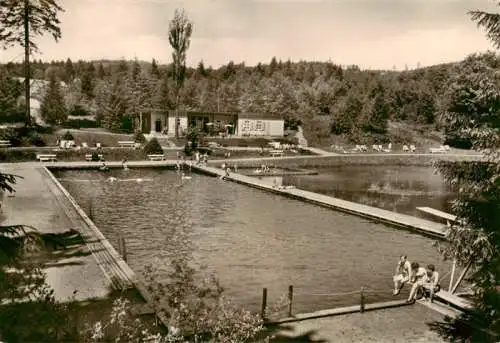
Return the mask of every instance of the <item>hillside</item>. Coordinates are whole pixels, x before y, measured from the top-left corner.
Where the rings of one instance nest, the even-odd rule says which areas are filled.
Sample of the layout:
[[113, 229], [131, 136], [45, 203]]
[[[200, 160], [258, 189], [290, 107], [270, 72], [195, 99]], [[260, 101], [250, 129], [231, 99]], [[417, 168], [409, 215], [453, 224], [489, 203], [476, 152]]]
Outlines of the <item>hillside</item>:
[[[447, 104], [447, 92], [450, 81], [457, 73], [464, 61], [405, 71], [383, 71], [361, 70], [356, 66], [342, 67], [330, 62], [305, 62], [277, 61], [274, 57], [270, 63], [249, 67], [231, 62], [218, 69], [206, 68], [201, 61], [197, 68], [188, 69], [185, 84], [180, 96], [183, 109], [195, 111], [248, 112], [272, 112], [284, 115], [287, 129], [295, 129], [298, 123], [303, 126], [305, 136], [313, 146], [327, 146], [339, 142], [366, 144], [391, 142], [410, 143], [425, 139], [437, 142], [443, 138], [439, 121], [439, 115]], [[67, 84], [62, 90], [66, 111], [73, 119], [78, 116], [88, 119], [78, 124], [86, 126], [101, 126], [114, 132], [129, 132], [133, 130], [134, 119], [139, 111], [162, 110], [174, 109], [175, 100], [171, 75], [171, 66], [139, 61], [79, 61], [75, 63], [69, 61], [36, 62], [32, 64], [32, 77], [48, 80], [51, 75]], [[6, 99], [14, 87], [7, 88], [9, 82], [6, 77], [23, 77], [23, 64], [10, 63], [0, 67], [4, 79], [0, 84], [0, 91]], [[469, 57], [477, 59], [498, 59], [492, 53]], [[4, 113], [9, 104], [4, 101], [0, 106], [0, 112]], [[88, 120], [90, 114], [98, 119], [96, 124]], [[424, 138], [424, 134], [432, 131], [436, 133]]]

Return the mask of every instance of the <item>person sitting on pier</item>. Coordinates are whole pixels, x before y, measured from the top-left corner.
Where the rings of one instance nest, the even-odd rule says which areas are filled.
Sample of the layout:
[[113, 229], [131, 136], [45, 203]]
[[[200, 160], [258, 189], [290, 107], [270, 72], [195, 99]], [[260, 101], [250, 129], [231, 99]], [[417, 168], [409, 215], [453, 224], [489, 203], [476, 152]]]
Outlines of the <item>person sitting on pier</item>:
[[394, 288], [393, 295], [399, 295], [400, 291], [406, 282], [407, 283], [410, 279], [412, 270], [411, 269], [411, 265], [408, 260], [406, 255], [401, 255], [397, 265], [395, 274], [393, 279], [394, 283]]
[[433, 303], [433, 298], [435, 293], [439, 292], [441, 288], [439, 282], [439, 273], [435, 270], [435, 266], [433, 264], [429, 264], [427, 267], [427, 279], [425, 283], [424, 284], [425, 293], [429, 295], [429, 301]]
[[417, 296], [418, 291], [421, 290], [425, 283], [428, 282], [427, 274], [427, 270], [419, 265], [419, 263], [413, 262], [415, 263], [411, 263], [412, 275], [410, 282], [414, 283], [413, 284], [410, 294], [407, 300], [407, 302], [414, 302]]

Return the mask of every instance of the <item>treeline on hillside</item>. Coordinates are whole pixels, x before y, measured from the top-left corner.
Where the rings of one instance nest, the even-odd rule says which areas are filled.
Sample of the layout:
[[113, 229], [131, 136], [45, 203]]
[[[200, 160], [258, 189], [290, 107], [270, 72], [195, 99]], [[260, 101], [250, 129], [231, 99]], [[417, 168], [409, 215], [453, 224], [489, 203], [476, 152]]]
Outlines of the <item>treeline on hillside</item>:
[[[343, 68], [330, 62], [282, 62], [273, 58], [269, 64], [262, 64], [252, 67], [230, 62], [216, 70], [200, 62], [197, 68], [188, 69], [186, 81], [180, 96], [182, 109], [190, 111], [251, 112], [266, 112], [279, 113], [285, 117], [287, 128], [295, 129], [298, 124], [303, 124], [308, 139], [315, 140], [328, 139], [333, 135], [342, 135], [354, 141], [388, 141], [388, 121], [405, 122], [411, 125], [431, 125], [439, 128], [439, 113], [443, 112], [449, 102], [447, 92], [450, 84], [464, 62], [440, 65], [408, 71], [363, 71], [355, 66]], [[48, 123], [56, 124], [65, 122], [68, 115], [84, 117], [90, 115], [95, 116], [98, 125], [116, 132], [133, 131], [135, 119], [140, 112], [147, 112], [154, 109], [173, 110], [175, 104], [171, 65], [159, 66], [154, 59], [151, 63], [136, 61], [79, 61], [75, 63], [69, 60], [47, 63], [36, 61], [32, 64], [32, 77], [49, 81], [48, 91], [38, 95], [42, 105], [42, 115]], [[10, 77], [23, 75], [23, 65], [19, 63], [7, 63], [0, 71], [0, 112], [12, 115], [22, 105], [16, 100], [22, 92], [22, 85], [13, 81]], [[497, 63], [497, 57], [491, 53], [469, 57]]]

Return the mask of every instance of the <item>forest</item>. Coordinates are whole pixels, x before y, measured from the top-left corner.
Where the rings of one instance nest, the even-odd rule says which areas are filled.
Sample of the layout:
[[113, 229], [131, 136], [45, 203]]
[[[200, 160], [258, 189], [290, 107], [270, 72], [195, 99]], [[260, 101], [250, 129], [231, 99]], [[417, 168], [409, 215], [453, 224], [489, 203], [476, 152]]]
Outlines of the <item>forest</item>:
[[[356, 66], [341, 66], [331, 62], [281, 61], [273, 57], [269, 63], [252, 66], [230, 62], [217, 69], [207, 66], [201, 60], [196, 68], [187, 68], [185, 84], [180, 93], [180, 108], [187, 111], [226, 112], [268, 112], [281, 114], [285, 119], [285, 129], [294, 130], [301, 125], [311, 145], [326, 146], [337, 142], [354, 143], [412, 143], [414, 137], [435, 132], [447, 143], [455, 147], [470, 148], [468, 141], [465, 137], [456, 137], [453, 132], [445, 127], [440, 119], [450, 102], [449, 88], [465, 65], [472, 60], [480, 60], [497, 69], [499, 59], [493, 52], [469, 56], [463, 61], [404, 71], [385, 70], [361, 70]], [[135, 118], [142, 112], [175, 110], [175, 100], [172, 64], [159, 65], [154, 59], [150, 62], [121, 60], [75, 61], [68, 60], [45, 62], [36, 59], [31, 65], [32, 79], [49, 81], [45, 90], [31, 96], [40, 101], [42, 118], [49, 124], [75, 128], [88, 127], [102, 127], [113, 132], [134, 132]], [[23, 105], [18, 99], [23, 93], [23, 84], [15, 78], [23, 76], [23, 63], [10, 63], [0, 65], [0, 122], [23, 122]]]

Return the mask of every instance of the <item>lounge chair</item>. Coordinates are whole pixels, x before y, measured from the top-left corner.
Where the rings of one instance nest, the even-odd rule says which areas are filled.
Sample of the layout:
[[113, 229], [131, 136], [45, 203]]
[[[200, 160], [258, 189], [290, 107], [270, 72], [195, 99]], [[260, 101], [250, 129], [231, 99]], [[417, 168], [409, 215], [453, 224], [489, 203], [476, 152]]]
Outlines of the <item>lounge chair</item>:
[[82, 142], [81, 144], [82, 148], [88, 148], [88, 144], [86, 142]]
[[403, 145], [403, 152], [408, 152], [410, 150], [408, 146], [407, 145]]
[[414, 145], [410, 145], [410, 150], [411, 152], [415, 152], [416, 150], [416, 146]]

